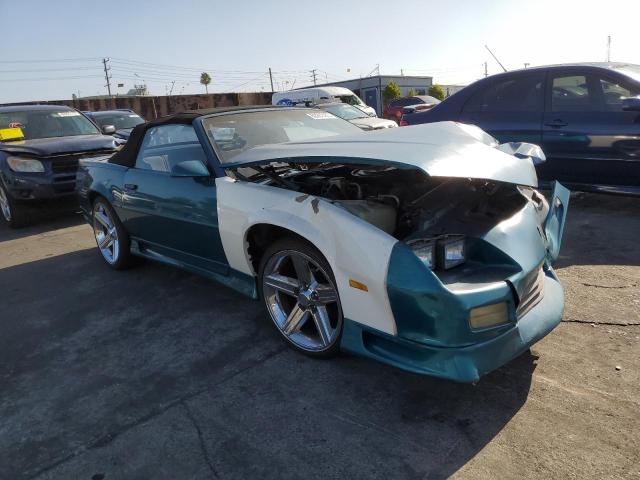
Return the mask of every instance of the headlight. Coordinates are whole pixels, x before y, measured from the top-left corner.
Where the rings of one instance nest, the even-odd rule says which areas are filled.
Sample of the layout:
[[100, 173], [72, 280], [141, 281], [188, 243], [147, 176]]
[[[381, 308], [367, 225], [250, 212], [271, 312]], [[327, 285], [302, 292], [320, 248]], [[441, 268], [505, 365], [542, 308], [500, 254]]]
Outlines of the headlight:
[[450, 269], [465, 262], [465, 237], [462, 235], [444, 235], [442, 236], [410, 240], [407, 244], [424, 264], [431, 269]]
[[7, 158], [7, 162], [11, 170], [15, 172], [34, 173], [44, 173], [44, 165], [40, 161], [33, 159], [23, 158], [10, 156]]
[[435, 255], [434, 256], [435, 248], [435, 241], [428, 239], [418, 239], [407, 242], [407, 245], [412, 249], [414, 253], [428, 268], [433, 269], [434, 265]]
[[465, 262], [465, 244], [464, 237], [460, 235], [453, 235], [444, 237], [438, 240], [438, 246], [439, 266], [447, 270]]

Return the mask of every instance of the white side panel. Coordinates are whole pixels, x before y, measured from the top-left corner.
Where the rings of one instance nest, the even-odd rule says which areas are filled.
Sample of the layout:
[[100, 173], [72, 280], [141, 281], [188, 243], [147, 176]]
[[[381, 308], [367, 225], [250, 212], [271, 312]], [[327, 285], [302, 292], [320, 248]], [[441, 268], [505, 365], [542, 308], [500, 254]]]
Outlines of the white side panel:
[[[255, 276], [247, 251], [246, 234], [252, 225], [263, 223], [286, 228], [305, 238], [317, 247], [325, 257], [333, 270], [345, 317], [393, 335], [397, 333], [386, 290], [386, 278], [391, 251], [397, 240], [355, 216], [323, 199], [279, 188], [238, 181], [227, 177], [216, 179], [219, 228], [224, 251], [231, 268]], [[368, 286], [368, 292], [349, 287], [349, 278]]]

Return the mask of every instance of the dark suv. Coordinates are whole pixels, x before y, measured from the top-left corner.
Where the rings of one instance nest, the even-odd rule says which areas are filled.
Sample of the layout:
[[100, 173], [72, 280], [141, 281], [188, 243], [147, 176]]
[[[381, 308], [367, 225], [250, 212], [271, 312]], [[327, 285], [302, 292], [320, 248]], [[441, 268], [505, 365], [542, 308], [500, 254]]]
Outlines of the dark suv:
[[136, 126], [146, 121], [131, 109], [119, 109], [115, 110], [97, 111], [93, 112], [89, 111], [82, 112], [103, 129], [113, 126], [116, 131], [111, 135], [124, 141], [128, 140], [131, 130]]
[[640, 66], [616, 63], [593, 63], [537, 67], [495, 75], [473, 83], [428, 111], [403, 116], [403, 123], [410, 125], [450, 120], [477, 125], [502, 142], [523, 141], [540, 145], [548, 160], [537, 167], [540, 179], [544, 181], [557, 179], [574, 189], [581, 190], [640, 195]]
[[105, 135], [89, 120], [77, 110], [65, 106], [49, 105], [32, 105], [28, 106], [0, 107], [0, 217], [12, 227], [18, 227], [27, 224], [35, 207], [66, 199], [76, 206], [75, 187], [79, 158], [113, 154], [121, 143], [111, 136]]

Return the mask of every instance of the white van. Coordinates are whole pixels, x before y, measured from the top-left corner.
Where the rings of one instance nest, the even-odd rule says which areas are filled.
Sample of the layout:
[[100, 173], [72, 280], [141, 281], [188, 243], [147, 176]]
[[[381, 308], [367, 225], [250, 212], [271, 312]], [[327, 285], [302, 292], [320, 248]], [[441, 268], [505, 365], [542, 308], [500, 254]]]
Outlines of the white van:
[[304, 102], [309, 102], [313, 104], [342, 102], [356, 106], [371, 116], [377, 116], [376, 112], [373, 108], [368, 106], [356, 95], [350, 90], [344, 87], [328, 86], [316, 87], [274, 93], [272, 97], [272, 105], [289, 106]]

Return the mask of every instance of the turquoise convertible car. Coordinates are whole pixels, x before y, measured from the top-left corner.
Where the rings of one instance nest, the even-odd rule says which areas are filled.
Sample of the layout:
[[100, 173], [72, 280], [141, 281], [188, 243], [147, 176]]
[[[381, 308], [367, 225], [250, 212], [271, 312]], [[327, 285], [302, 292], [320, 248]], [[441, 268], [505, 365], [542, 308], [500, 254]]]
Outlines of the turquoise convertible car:
[[534, 163], [545, 158], [539, 148], [526, 144], [500, 144], [477, 127], [450, 122], [365, 132], [325, 111], [305, 108], [263, 107], [238, 107], [188, 112], [155, 120], [135, 127], [127, 144], [113, 156], [82, 160], [76, 186], [85, 217], [92, 227], [100, 254], [112, 269], [127, 268], [135, 256], [163, 262], [209, 277], [264, 303], [266, 312], [284, 340], [295, 349], [311, 356], [331, 356], [343, 349], [414, 372], [471, 383], [527, 350], [560, 322], [564, 304], [564, 292], [551, 266], [559, 253], [570, 193], [558, 183], [548, 201], [538, 192]]

